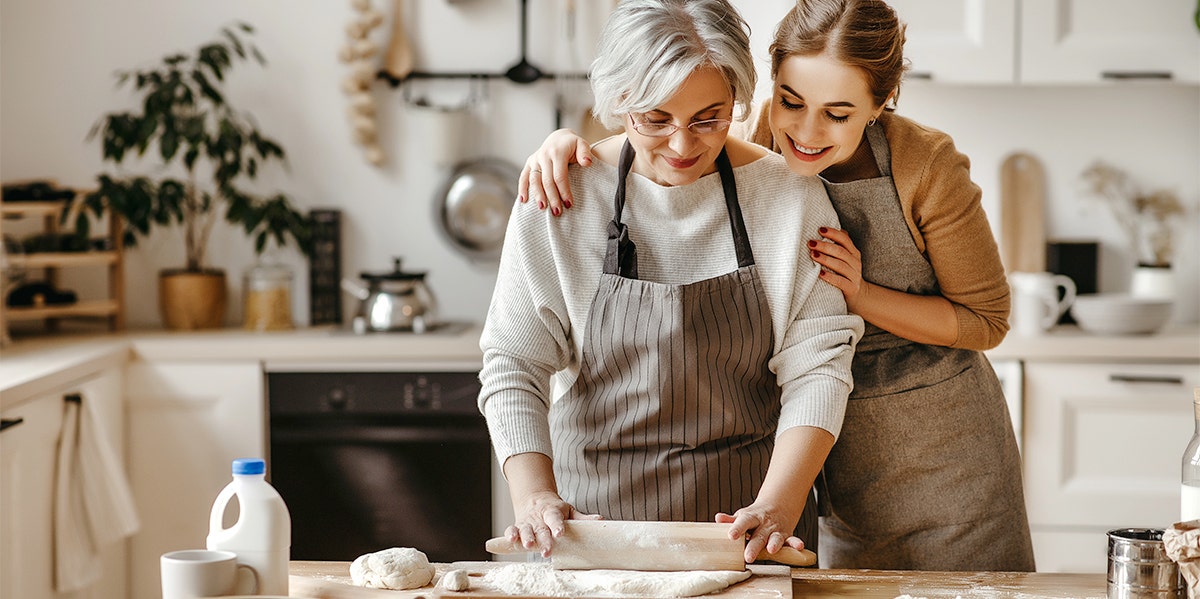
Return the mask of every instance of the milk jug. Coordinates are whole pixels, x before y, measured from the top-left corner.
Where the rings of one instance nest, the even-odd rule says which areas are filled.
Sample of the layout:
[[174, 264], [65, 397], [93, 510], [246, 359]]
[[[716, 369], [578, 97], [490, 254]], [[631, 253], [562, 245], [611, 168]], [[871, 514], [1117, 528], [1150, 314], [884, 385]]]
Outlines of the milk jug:
[[[259, 586], [256, 595], [287, 595], [291, 533], [290, 514], [281, 496], [265, 479], [265, 462], [261, 459], [235, 459], [232, 464], [233, 480], [217, 496], [211, 511], [209, 533], [207, 537], [207, 549], [232, 551], [237, 554], [239, 563], [253, 567], [258, 574]], [[228, 504], [236, 496], [238, 505], [238, 521], [229, 528], [223, 528], [223, 518]]]

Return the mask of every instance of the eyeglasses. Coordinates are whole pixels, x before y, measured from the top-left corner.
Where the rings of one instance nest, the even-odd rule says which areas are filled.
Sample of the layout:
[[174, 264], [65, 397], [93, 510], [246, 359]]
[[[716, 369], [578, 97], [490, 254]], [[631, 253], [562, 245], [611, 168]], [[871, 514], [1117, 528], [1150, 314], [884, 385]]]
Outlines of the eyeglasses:
[[[632, 126], [639, 134], [649, 137], [661, 138], [670, 136], [683, 127], [670, 123], [638, 122], [630, 116]], [[696, 121], [686, 125], [686, 129], [695, 135], [707, 135], [727, 130], [731, 123], [730, 119], [709, 119], [711, 120]]]

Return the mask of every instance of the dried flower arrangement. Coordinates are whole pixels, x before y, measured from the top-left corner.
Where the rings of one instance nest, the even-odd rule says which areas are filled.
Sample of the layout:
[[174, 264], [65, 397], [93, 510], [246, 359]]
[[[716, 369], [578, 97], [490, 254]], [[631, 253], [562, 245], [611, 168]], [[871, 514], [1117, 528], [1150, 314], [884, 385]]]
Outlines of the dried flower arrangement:
[[1176, 191], [1160, 189], [1147, 192], [1142, 190], [1128, 174], [1113, 166], [1097, 160], [1081, 174], [1088, 193], [1107, 205], [1129, 239], [1137, 255], [1139, 266], [1170, 266], [1175, 250], [1172, 217], [1179, 217], [1185, 212]]

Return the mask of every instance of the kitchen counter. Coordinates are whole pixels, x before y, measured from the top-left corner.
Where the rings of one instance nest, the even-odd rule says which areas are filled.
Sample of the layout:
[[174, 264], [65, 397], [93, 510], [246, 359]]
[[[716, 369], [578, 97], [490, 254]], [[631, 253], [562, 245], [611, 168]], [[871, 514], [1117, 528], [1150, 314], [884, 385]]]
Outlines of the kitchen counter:
[[[482, 359], [478, 344], [481, 328], [479, 324], [461, 325], [425, 334], [378, 334], [356, 335], [342, 328], [316, 327], [274, 332], [255, 332], [234, 328], [187, 332], [152, 330], [81, 336], [50, 336], [18, 341], [0, 351], [0, 410], [66, 379], [74, 372], [82, 373], [132, 358], [156, 361], [262, 361], [268, 369], [310, 368], [323, 366], [364, 368], [383, 367], [401, 362], [408, 366], [448, 362], [477, 367]], [[1193, 324], [1169, 329], [1153, 335], [1101, 336], [1087, 334], [1073, 326], [1061, 326], [1042, 336], [1025, 338], [1011, 333], [999, 347], [985, 353], [992, 359], [1054, 360], [1058, 361], [1111, 360], [1194, 362], [1200, 359], [1200, 328]]]
[[[1023, 599], [1098, 598], [1106, 597], [1107, 586], [1105, 574], [1071, 574], [992, 572], [938, 572], [798, 569], [791, 569], [792, 597], [812, 599], [851, 597], [871, 599], [891, 599], [903, 596], [936, 598], [945, 597], [986, 597], [990, 599], [1002, 597], [1019, 597]], [[429, 591], [377, 591], [349, 586], [348, 562], [291, 562], [293, 596], [303, 597], [302, 590], [319, 599], [372, 599], [385, 596], [397, 598], [437, 596]], [[452, 565], [436, 564], [439, 575]], [[457, 597], [471, 597], [470, 592], [452, 594]], [[733, 596], [736, 586], [721, 594]]]

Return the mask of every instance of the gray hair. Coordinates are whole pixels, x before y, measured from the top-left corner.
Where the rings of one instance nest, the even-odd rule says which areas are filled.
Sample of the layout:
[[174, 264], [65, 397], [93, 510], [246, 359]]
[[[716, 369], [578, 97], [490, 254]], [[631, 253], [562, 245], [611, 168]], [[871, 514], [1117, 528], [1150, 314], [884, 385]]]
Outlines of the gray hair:
[[648, 112], [668, 102], [691, 74], [698, 69], [711, 66], [720, 70], [730, 84], [736, 108], [735, 118], [744, 119], [749, 112], [757, 76], [749, 44], [749, 26], [728, 0], [623, 0], [614, 10], [606, 22], [591, 69], [590, 76], [597, 116], [607, 128], [621, 128], [624, 115], [633, 112]]

